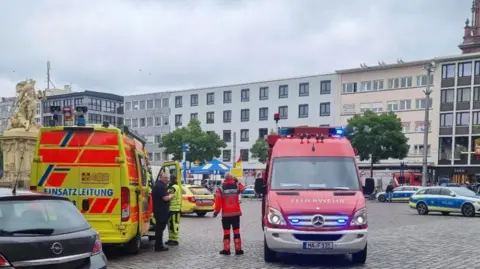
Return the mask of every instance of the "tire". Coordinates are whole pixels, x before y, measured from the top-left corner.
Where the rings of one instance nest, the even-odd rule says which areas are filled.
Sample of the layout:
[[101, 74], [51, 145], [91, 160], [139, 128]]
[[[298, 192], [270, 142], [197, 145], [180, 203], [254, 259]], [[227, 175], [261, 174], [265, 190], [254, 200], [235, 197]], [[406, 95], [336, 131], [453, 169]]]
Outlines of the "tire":
[[379, 194], [378, 201], [384, 203], [382, 202], [386, 202], [386, 198], [385, 195], [381, 194], [380, 196]]
[[450, 214], [450, 212], [444, 212], [446, 211], [442, 212], [441, 211], [442, 215], [446, 216]]
[[138, 254], [140, 251], [141, 243], [141, 239], [140, 235], [137, 235], [129, 241], [125, 246], [125, 250], [127, 254]]
[[269, 248], [266, 241], [266, 239], [264, 236], [264, 261], [267, 262], [273, 262], [277, 261], [277, 252], [274, 251]]
[[196, 213], [198, 217], [203, 217], [208, 213], [204, 212], [198, 212]]
[[417, 202], [416, 208], [419, 215], [427, 215], [429, 211], [428, 212], [428, 208], [427, 205], [423, 202], [419, 202], [418, 204]]
[[365, 264], [367, 257], [367, 245], [366, 245], [363, 250], [359, 251], [360, 252], [354, 253], [352, 255], [352, 262], [356, 264]]
[[462, 215], [466, 217], [475, 217], [476, 213], [475, 214], [475, 209], [473, 205], [469, 203], [467, 203], [463, 205], [461, 211], [462, 211]]

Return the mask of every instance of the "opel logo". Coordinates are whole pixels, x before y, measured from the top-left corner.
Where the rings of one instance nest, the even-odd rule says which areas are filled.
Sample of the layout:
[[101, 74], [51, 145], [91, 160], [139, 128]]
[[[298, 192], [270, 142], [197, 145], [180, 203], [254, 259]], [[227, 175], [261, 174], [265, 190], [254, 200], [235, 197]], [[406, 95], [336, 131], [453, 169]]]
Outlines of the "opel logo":
[[319, 227], [323, 226], [324, 222], [324, 220], [323, 216], [319, 215], [315, 215], [312, 219], [312, 225], [316, 227]]
[[50, 249], [51, 249], [54, 254], [56, 255], [60, 255], [63, 251], [63, 247], [59, 242], [55, 242]]

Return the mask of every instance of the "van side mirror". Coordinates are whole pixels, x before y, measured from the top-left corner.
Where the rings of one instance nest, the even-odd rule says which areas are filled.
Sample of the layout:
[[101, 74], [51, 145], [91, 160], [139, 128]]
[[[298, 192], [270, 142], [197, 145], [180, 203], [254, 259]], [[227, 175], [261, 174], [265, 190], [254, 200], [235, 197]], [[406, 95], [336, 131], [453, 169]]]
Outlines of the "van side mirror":
[[264, 195], [265, 193], [266, 195], [266, 185], [264, 183], [263, 178], [256, 178], [255, 180], [255, 184], [254, 189], [256, 193]]
[[452, 197], [456, 197], [456, 194], [455, 193], [451, 193], [450, 196]]

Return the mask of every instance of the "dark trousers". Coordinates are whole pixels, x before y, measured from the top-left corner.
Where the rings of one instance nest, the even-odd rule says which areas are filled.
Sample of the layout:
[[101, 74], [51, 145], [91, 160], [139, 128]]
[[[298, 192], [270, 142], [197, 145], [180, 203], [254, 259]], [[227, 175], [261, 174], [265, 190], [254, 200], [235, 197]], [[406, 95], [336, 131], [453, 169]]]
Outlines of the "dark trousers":
[[223, 236], [224, 250], [226, 251], [230, 251], [231, 229], [232, 231], [233, 229], [235, 250], [237, 251], [241, 250], [240, 224], [240, 216], [235, 216], [231, 217], [223, 217], [222, 220]]
[[164, 247], [163, 236], [164, 231], [167, 225], [168, 217], [168, 215], [164, 216], [159, 217], [155, 216], [155, 223], [156, 221], [155, 230], [155, 249], [163, 248]]

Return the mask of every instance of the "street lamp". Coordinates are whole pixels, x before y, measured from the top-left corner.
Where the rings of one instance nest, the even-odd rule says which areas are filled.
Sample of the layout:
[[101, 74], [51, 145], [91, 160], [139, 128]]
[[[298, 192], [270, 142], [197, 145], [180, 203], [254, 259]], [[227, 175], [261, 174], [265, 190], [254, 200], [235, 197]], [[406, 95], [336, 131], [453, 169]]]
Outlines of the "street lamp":
[[429, 118], [430, 100], [430, 96], [432, 92], [431, 87], [432, 81], [431, 83], [431, 78], [434, 71], [435, 71], [436, 65], [434, 61], [424, 65], [423, 69], [427, 71], [427, 83], [426, 88], [424, 91], [426, 99], [425, 103], [424, 128], [423, 151], [422, 174], [422, 186], [427, 186], [428, 168], [428, 138], [430, 126], [429, 125]]
[[188, 150], [188, 144], [184, 143], [183, 142], [182, 147], [183, 159], [182, 166], [183, 170], [182, 175], [182, 183], [186, 183], [187, 173], [187, 167], [186, 162], [187, 164], [186, 154]]

